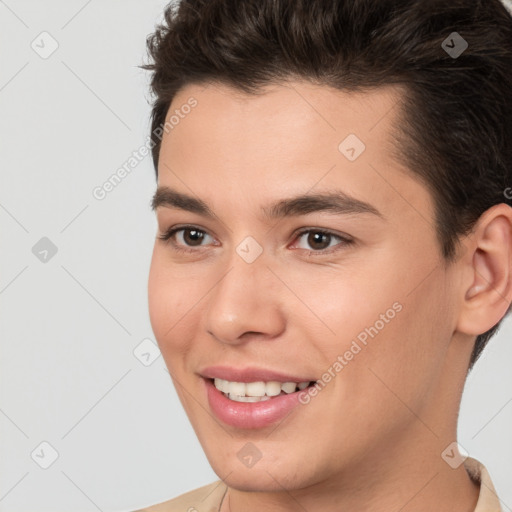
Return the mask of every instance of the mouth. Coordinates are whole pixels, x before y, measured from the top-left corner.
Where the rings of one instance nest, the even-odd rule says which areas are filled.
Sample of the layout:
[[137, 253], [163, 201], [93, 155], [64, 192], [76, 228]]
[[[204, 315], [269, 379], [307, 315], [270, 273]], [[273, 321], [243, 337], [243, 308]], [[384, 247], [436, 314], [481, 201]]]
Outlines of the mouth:
[[[302, 403], [300, 399], [301, 394], [306, 392], [316, 381], [287, 382], [271, 381], [258, 381], [246, 382], [232, 381], [216, 378], [203, 377], [202, 380], [205, 385], [205, 394], [210, 410], [220, 421], [229, 426], [239, 429], [257, 429], [267, 427], [285, 418]], [[300, 411], [305, 411], [308, 407], [300, 407]]]
[[227, 380], [218, 378], [211, 378], [209, 379], [216, 389], [222, 393], [224, 397], [232, 401], [240, 402], [253, 403], [274, 399], [279, 396], [288, 395], [301, 391], [313, 385], [315, 381], [290, 382], [268, 381], [240, 382]]

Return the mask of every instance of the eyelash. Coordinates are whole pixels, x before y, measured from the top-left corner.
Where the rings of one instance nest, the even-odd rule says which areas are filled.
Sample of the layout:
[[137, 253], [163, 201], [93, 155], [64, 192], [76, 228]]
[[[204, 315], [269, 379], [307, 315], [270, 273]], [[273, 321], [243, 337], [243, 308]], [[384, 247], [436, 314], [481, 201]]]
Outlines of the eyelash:
[[[309, 250], [301, 249], [306, 252], [306, 256], [321, 256], [333, 253], [343, 249], [343, 247], [349, 246], [354, 244], [354, 240], [340, 235], [329, 230], [316, 228], [303, 228], [294, 234], [295, 238], [299, 238], [306, 233], [314, 232], [340, 239], [341, 243], [330, 249], [316, 250]], [[198, 231], [207, 235], [206, 231], [200, 229], [196, 226], [190, 225], [184, 225], [172, 228], [171, 228], [164, 233], [158, 236], [157, 238], [172, 245], [174, 250], [183, 253], [197, 253], [198, 249], [185, 248], [177, 244], [170, 239], [179, 231]]]

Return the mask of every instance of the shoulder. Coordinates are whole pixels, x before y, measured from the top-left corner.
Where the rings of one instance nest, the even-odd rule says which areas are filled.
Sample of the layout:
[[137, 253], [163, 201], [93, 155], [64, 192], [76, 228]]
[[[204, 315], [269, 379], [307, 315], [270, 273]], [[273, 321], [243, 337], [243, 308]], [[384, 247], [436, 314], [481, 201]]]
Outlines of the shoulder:
[[227, 487], [225, 483], [220, 480], [214, 482], [187, 492], [165, 502], [140, 509], [133, 512], [217, 512]]

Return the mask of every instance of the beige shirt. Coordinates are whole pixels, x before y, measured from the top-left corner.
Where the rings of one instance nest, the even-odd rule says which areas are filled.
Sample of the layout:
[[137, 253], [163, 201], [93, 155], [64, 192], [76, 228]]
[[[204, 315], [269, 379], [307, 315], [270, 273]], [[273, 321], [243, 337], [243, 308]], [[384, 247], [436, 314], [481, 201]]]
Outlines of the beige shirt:
[[[223, 497], [227, 490], [226, 484], [220, 480], [214, 482], [183, 494], [168, 501], [139, 510], [134, 512], [218, 512]], [[474, 512], [504, 512], [501, 506], [494, 487], [485, 466], [475, 459], [469, 457], [465, 460], [464, 465], [468, 473], [473, 480], [480, 485], [480, 492], [478, 501]]]

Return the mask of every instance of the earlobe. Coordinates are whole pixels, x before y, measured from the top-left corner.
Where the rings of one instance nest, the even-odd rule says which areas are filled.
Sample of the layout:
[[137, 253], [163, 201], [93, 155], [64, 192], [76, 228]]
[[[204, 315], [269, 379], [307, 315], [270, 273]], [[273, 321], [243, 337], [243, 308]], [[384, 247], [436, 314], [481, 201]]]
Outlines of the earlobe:
[[479, 335], [489, 330], [501, 320], [506, 313], [512, 300], [512, 207], [502, 203], [487, 210], [479, 219], [472, 234], [468, 239], [472, 251], [468, 259], [472, 280], [470, 285], [464, 292], [464, 301], [459, 318], [457, 330], [472, 335]]

